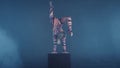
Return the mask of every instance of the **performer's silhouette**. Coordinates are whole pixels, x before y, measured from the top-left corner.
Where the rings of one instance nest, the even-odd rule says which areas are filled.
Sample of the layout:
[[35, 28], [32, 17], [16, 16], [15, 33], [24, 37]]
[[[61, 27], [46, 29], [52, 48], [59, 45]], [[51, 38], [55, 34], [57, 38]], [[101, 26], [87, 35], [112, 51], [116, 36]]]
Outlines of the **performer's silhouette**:
[[50, 12], [49, 16], [51, 24], [52, 22], [53, 28], [53, 42], [54, 46], [53, 44], [54, 48], [53, 46], [53, 52], [51, 53], [57, 53], [57, 45], [59, 45], [62, 40], [63, 50], [63, 52], [66, 53], [68, 53], [66, 49], [66, 37], [65, 30], [63, 30], [63, 27], [62, 27], [64, 23], [67, 23], [68, 27], [68, 31], [71, 36], [73, 36], [72, 27], [72, 21], [71, 17], [65, 17], [59, 18], [55, 17], [54, 12], [54, 7], [52, 3], [52, 1], [50, 1], [50, 9], [49, 14]]

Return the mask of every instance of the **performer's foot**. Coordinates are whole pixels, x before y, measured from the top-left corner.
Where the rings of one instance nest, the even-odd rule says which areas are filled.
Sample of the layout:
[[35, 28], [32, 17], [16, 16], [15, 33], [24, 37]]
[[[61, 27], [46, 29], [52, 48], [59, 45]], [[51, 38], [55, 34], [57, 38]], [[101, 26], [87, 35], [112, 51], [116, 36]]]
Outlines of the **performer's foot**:
[[56, 54], [58, 52], [54, 51], [50, 53]]
[[70, 53], [66, 51], [63, 51], [65, 52], [61, 52], [64, 53]]

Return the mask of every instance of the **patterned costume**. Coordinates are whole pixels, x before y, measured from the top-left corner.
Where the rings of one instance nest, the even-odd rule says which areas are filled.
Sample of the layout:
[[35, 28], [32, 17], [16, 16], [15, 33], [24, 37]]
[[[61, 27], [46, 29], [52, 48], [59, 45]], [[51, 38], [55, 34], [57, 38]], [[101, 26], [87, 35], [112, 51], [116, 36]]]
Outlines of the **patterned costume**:
[[57, 45], [59, 45], [62, 40], [63, 49], [65, 54], [67, 52], [66, 49], [66, 35], [64, 29], [63, 31], [63, 26], [66, 22], [68, 26], [68, 32], [69, 32], [71, 36], [73, 36], [72, 27], [72, 21], [71, 17], [65, 17], [59, 18], [55, 17], [54, 12], [54, 5], [53, 7], [51, 0], [50, 3], [50, 9], [49, 14], [50, 12], [49, 16], [51, 24], [52, 22], [53, 28], [53, 42], [54, 46], [53, 49], [53, 53], [57, 53], [56, 48], [57, 50]]

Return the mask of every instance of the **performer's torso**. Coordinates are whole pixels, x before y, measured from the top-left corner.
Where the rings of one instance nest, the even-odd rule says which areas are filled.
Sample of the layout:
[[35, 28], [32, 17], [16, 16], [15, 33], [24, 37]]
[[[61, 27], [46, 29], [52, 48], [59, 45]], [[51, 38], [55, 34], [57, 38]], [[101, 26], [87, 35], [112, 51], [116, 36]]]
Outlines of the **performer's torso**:
[[63, 32], [62, 25], [59, 19], [58, 18], [54, 18], [53, 23], [53, 32], [57, 33], [62, 32]]

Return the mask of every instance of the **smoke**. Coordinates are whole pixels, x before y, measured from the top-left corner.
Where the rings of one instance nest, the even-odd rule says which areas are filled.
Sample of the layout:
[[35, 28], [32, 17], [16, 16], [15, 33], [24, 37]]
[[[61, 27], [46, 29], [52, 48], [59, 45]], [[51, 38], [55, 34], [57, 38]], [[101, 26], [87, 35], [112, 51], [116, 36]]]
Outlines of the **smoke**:
[[7, 35], [7, 32], [1, 29], [0, 30], [0, 68], [21, 68], [22, 64], [22, 62], [19, 55], [18, 50], [18, 46], [13, 39], [8, 36], [10, 35]]

